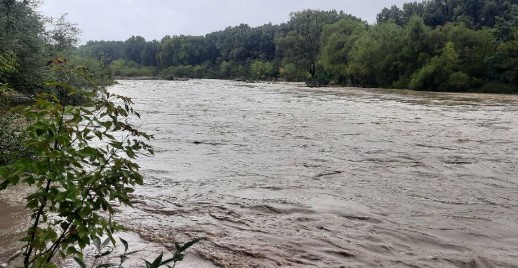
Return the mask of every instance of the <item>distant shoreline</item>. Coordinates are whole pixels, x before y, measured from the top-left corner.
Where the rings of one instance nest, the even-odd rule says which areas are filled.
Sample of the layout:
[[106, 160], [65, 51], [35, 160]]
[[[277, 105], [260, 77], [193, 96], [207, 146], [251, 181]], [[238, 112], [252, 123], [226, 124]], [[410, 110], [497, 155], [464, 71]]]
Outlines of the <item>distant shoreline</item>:
[[299, 83], [302, 87], [313, 88], [345, 88], [364, 89], [387, 90], [399, 90], [413, 92], [442, 93], [465, 94], [485, 94], [508, 95], [518, 95], [518, 93], [509, 92], [493, 91], [489, 91], [489, 92], [473, 90], [467, 91], [454, 91], [440, 90], [436, 91], [424, 90], [417, 90], [405, 88], [398, 89], [392, 88], [364, 87], [355, 86], [351, 85], [331, 84], [323, 86], [316, 86], [308, 84], [305, 82], [291, 82], [283, 80], [256, 80], [240, 78], [231, 79], [213, 78], [167, 78], [159, 76], [138, 76], [132, 77], [116, 76], [111, 77], [114, 81], [121, 80], [147, 80], [154, 81], [152, 80], [173, 81], [184, 81], [204, 79], [211, 80], [219, 80], [240, 82], [251, 83], [284, 83], [282, 82], [291, 83]]

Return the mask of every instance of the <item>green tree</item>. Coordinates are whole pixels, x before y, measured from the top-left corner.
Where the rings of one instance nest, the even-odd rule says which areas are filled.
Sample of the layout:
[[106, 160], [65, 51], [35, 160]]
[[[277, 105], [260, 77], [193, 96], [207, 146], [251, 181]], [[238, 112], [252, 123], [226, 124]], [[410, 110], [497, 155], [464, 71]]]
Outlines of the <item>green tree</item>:
[[376, 66], [379, 61], [379, 43], [368, 33], [364, 33], [355, 42], [351, 51], [348, 56], [350, 58], [346, 68], [346, 74], [351, 77], [351, 82], [353, 85], [370, 86], [375, 86], [376, 83], [375, 78]]
[[133, 61], [139, 64], [143, 63], [142, 62], [142, 52], [146, 44], [146, 40], [143, 37], [139, 36], [132, 36], [132, 37], [125, 41], [125, 55], [127, 60]]
[[266, 78], [274, 76], [274, 66], [272, 63], [268, 62], [264, 62], [259, 60], [254, 60], [251, 64], [250, 70], [252, 78], [257, 79], [266, 79]]
[[495, 42], [495, 37], [494, 32], [486, 28], [478, 30], [469, 29], [463, 25], [458, 25], [448, 24], [434, 31], [440, 31], [446, 36], [445, 40], [453, 42], [459, 53], [459, 58], [461, 62], [461, 70], [474, 79], [472, 86], [478, 87], [488, 80], [491, 66], [489, 63], [491, 58], [495, 55], [497, 46]]
[[407, 23], [408, 17], [405, 16], [405, 12], [397, 7], [396, 5], [392, 5], [390, 9], [388, 8], [384, 8], [377, 16], [377, 22], [378, 24], [385, 23], [393, 23], [399, 26], [403, 26]]
[[141, 64], [145, 66], [151, 66], [158, 67], [158, 55], [160, 47], [160, 44], [155, 40], [151, 42], [146, 42], [144, 46], [141, 51], [141, 57], [140, 55], [141, 60]]
[[415, 73], [410, 83], [410, 87], [413, 89], [422, 90], [444, 90], [465, 89], [468, 81], [467, 76], [465, 73], [459, 71], [460, 67], [460, 62], [459, 55], [452, 42], [447, 42], [440, 55], [433, 57], [429, 62]]
[[367, 31], [367, 26], [365, 22], [350, 18], [344, 18], [336, 23], [324, 26], [321, 39], [322, 45], [320, 57], [321, 63], [325, 69], [330, 75], [333, 80], [338, 83], [343, 84], [348, 82], [346, 71], [347, 64], [349, 63], [349, 55], [356, 41], [361, 35]]
[[513, 39], [503, 43], [499, 45], [495, 54], [490, 60], [491, 64], [491, 75], [494, 79], [494, 81], [497, 81], [505, 85], [510, 85], [512, 91], [518, 92], [518, 27], [515, 27], [513, 33]]
[[322, 30], [325, 25], [334, 23], [347, 15], [333, 11], [304, 10], [299, 12], [291, 13], [289, 21], [286, 26], [288, 31], [284, 34], [280, 35], [276, 38], [277, 51], [283, 58], [285, 63], [293, 63], [307, 70], [311, 78], [315, 75], [317, 68], [317, 61], [320, 51], [320, 46], [321, 42], [320, 38]]
[[89, 41], [84, 45], [80, 46], [78, 49], [78, 53], [80, 56], [92, 58], [98, 60], [103, 64], [109, 64], [115, 60], [128, 58], [125, 55], [125, 48], [126, 44], [122, 41]]
[[379, 24], [372, 27], [370, 33], [377, 42], [376, 45], [376, 49], [371, 53], [375, 53], [374, 58], [378, 61], [375, 65], [374, 78], [376, 81], [375, 85], [383, 87], [399, 87], [397, 84], [401, 82], [413, 64], [417, 61], [416, 58], [411, 58], [407, 53], [412, 51], [412, 47], [407, 47], [410, 45], [418, 45], [414, 42], [409, 42], [406, 29], [392, 23], [385, 23], [383, 24]]
[[287, 81], [298, 82], [306, 80], [308, 77], [307, 73], [305, 70], [294, 64], [289, 63], [279, 68], [279, 73], [280, 77], [281, 77]]
[[411, 78], [415, 72], [430, 60], [430, 58], [439, 53], [444, 45], [444, 42], [437, 48], [433, 46], [436, 42], [431, 40], [430, 35], [431, 27], [426, 26], [423, 18], [413, 15], [404, 27], [404, 32], [401, 41], [400, 47], [395, 64], [399, 75], [399, 80], [394, 82], [393, 86], [400, 88], [408, 88]]
[[12, 0], [0, 0], [0, 55], [4, 58], [15, 59], [15, 68], [0, 75], [3, 77], [4, 81], [8, 81], [12, 88], [20, 92], [28, 94], [33, 94], [37, 88], [41, 88], [45, 73], [44, 68], [46, 60], [45, 43], [41, 37], [44, 32], [43, 24], [40, 17], [31, 7], [29, 3]]
[[43, 37], [47, 46], [51, 56], [64, 56], [59, 54], [65, 53], [76, 46], [78, 41], [78, 34], [80, 31], [75, 24], [66, 21], [66, 14], [57, 19], [49, 18], [46, 19], [47, 23], [44, 33]]

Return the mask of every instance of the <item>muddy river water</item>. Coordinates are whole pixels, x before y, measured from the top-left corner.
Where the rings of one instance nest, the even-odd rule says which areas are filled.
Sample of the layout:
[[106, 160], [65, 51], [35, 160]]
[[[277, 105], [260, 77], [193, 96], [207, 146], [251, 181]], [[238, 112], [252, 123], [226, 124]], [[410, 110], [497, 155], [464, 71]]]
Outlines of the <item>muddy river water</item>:
[[184, 81], [121, 81], [110, 90], [132, 97], [143, 118], [135, 124], [155, 136], [156, 155], [138, 160], [147, 181], [134, 194], [135, 208], [122, 208], [121, 221], [144, 241], [159, 245], [201, 237], [206, 238], [190, 250], [187, 259], [196, 260], [194, 267], [518, 267], [518, 96], [432, 93], [344, 88], [311, 89], [288, 83], [269, 84], [211, 80]]
[[154, 136], [155, 157], [141, 159], [142, 171], [148, 180], [135, 194], [136, 206], [132, 209], [123, 209], [122, 221], [144, 239], [159, 243], [202, 237], [207, 238], [194, 247], [197, 257], [207, 261], [206, 266], [241, 267], [500, 267], [518, 267], [518, 96], [463, 94], [423, 93], [342, 88], [308, 89], [295, 84], [250, 84], [228, 81], [193, 80], [180, 82], [152, 81], [122, 81], [111, 90], [132, 97], [144, 120], [135, 123]]

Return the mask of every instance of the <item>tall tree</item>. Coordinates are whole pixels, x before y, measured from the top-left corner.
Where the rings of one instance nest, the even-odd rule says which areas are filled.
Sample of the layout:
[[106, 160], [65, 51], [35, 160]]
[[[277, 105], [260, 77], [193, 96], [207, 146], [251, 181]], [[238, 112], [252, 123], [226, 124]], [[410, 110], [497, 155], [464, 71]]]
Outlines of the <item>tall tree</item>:
[[146, 41], [143, 37], [139, 36], [133, 36], [124, 42], [126, 43], [125, 47], [125, 54], [128, 60], [134, 61], [135, 62], [139, 64], [142, 64], [142, 51], [146, 45]]
[[348, 79], [346, 73], [346, 67], [350, 61], [349, 54], [358, 38], [367, 31], [367, 25], [365, 22], [351, 18], [344, 18], [333, 24], [326, 25], [323, 30], [321, 39], [322, 45], [320, 57], [321, 59], [321, 63], [334, 81], [341, 83], [350, 83], [351, 79]]
[[44, 71], [44, 67], [46, 59], [45, 43], [41, 36], [44, 32], [43, 24], [39, 15], [28, 4], [12, 0], [0, 0], [0, 56], [14, 60], [12, 66], [14, 69], [7, 73], [2, 74], [4, 81], [9, 83], [11, 87], [21, 92], [29, 94], [33, 94], [36, 88], [40, 88], [43, 81]]
[[303, 10], [299, 12], [291, 13], [289, 21], [286, 26], [287, 32], [277, 37], [276, 41], [278, 52], [285, 59], [286, 63], [293, 63], [305, 68], [312, 78], [317, 71], [317, 61], [320, 50], [320, 37], [324, 25], [334, 23], [346, 16], [343, 12], [339, 13], [335, 11]]

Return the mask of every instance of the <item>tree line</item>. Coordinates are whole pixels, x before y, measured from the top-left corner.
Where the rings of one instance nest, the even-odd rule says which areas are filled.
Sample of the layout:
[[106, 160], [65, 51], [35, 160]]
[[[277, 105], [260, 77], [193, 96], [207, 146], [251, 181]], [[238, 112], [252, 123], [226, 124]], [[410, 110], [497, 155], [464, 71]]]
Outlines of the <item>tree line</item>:
[[[36, 0], [19, 1], [15, 0], [0, 0], [0, 95], [6, 91], [13, 91], [28, 96], [33, 96], [38, 93], [48, 92], [52, 89], [46, 85], [46, 81], [52, 80], [63, 79], [61, 72], [57, 72], [53, 66], [67, 63], [71, 66], [87, 66], [89, 71], [98, 82], [109, 83], [111, 75], [99, 64], [97, 60], [78, 56], [76, 50], [79, 29], [73, 24], [67, 22], [65, 16], [58, 18], [45, 17], [35, 10], [40, 1]], [[85, 79], [75, 79], [73, 86], [84, 87], [89, 84]]]
[[385, 8], [378, 14], [376, 24], [370, 25], [365, 21], [341, 11], [304, 10], [292, 13], [288, 22], [277, 25], [268, 24], [254, 28], [244, 24], [201, 36], [166, 36], [160, 40], [146, 41], [143, 37], [134, 36], [125, 41], [91, 41], [77, 49], [80, 55], [95, 58], [110, 66], [114, 74], [120, 76], [162, 76], [166, 78], [279, 79], [290, 81], [307, 81], [314, 85], [336, 84], [369, 87], [406, 88], [418, 90], [507, 92], [518, 92], [518, 2], [514, 0], [427, 0], [407, 3], [400, 8], [396, 6]]

